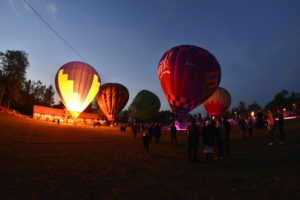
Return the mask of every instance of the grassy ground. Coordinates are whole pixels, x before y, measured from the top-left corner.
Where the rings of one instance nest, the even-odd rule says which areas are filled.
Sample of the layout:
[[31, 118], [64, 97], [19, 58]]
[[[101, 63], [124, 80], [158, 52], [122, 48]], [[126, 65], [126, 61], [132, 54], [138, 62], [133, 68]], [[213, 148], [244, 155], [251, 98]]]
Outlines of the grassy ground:
[[254, 130], [254, 136], [242, 140], [238, 139], [238, 130], [234, 127], [232, 133], [231, 155], [227, 156], [225, 161], [217, 161], [213, 163], [206, 163], [201, 153], [198, 157], [201, 162], [190, 164], [187, 160], [187, 148], [186, 139], [183, 133], [179, 136], [179, 144], [176, 148], [170, 145], [170, 137], [168, 133], [164, 133], [160, 144], [150, 144], [150, 153], [144, 153], [141, 136], [134, 140], [131, 131], [127, 130], [127, 134], [121, 134], [118, 129], [107, 127], [96, 128], [81, 126], [62, 125], [58, 127], [53, 123], [27, 119], [22, 119], [0, 112], [0, 199], [300, 199], [300, 120], [291, 120], [286, 123], [287, 142], [283, 145], [268, 146], [269, 140], [266, 130]]

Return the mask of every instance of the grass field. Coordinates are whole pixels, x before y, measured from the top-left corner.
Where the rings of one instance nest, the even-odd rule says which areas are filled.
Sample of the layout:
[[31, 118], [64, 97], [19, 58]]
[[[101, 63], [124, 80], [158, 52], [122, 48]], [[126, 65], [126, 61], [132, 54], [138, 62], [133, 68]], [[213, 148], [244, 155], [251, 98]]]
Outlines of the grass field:
[[233, 128], [232, 132], [231, 153], [225, 161], [205, 162], [203, 155], [199, 154], [200, 163], [188, 163], [187, 158], [187, 147], [186, 138], [182, 132], [179, 138], [179, 144], [176, 148], [170, 145], [170, 137], [168, 133], [164, 133], [160, 144], [150, 143], [150, 154], [143, 151], [141, 136], [134, 140], [131, 130], [127, 129], [127, 134], [121, 134], [117, 128], [105, 127], [96, 128], [85, 126], [78, 126], [62, 125], [58, 127], [54, 123], [38, 121], [31, 119], [22, 119], [0, 112], [0, 199], [300, 199], [300, 119], [287, 121], [285, 129], [288, 141], [283, 145], [268, 146], [269, 140], [266, 130], [254, 130], [254, 136], [242, 140], [238, 139], [238, 128]]

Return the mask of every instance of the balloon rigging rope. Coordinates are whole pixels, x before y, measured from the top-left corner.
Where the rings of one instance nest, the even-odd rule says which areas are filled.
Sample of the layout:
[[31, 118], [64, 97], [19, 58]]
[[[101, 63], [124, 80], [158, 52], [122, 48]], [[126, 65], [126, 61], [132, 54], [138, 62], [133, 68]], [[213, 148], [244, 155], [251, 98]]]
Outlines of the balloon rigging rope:
[[78, 51], [69, 44], [55, 29], [43, 18], [42, 17], [27, 1], [28, 0], [24, 0], [24, 1], [35, 14], [46, 24], [51, 31], [55, 33], [58, 38], [62, 40], [63, 44], [64, 42], [66, 46], [67, 46], [73, 51], [82, 59], [85, 61], [87, 60], [82, 56], [80, 55]]

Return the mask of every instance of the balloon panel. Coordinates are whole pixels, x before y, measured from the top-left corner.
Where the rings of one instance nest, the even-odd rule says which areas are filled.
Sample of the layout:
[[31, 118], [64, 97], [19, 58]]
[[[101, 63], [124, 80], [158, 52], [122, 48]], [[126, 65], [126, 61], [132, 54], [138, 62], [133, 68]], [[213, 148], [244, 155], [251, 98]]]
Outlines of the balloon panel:
[[229, 92], [226, 89], [219, 87], [215, 92], [209, 99], [204, 102], [204, 106], [207, 112], [212, 116], [220, 116], [225, 113], [230, 106], [231, 104], [231, 96]]
[[188, 45], [181, 45], [173, 48], [167, 51], [162, 57], [159, 64], [158, 71], [159, 78], [167, 99], [172, 109], [173, 113], [182, 117], [189, 112], [198, 106], [211, 96], [218, 87], [221, 77], [221, 71], [219, 63], [213, 55], [206, 50], [196, 46]]
[[115, 121], [116, 118], [119, 113], [125, 106], [129, 98], [129, 94], [128, 89], [124, 86], [120, 84], [116, 83], [108, 83], [103, 85], [102, 85], [99, 92], [97, 96], [97, 101], [100, 108], [106, 116], [107, 117], [109, 121]]
[[62, 66], [58, 71], [56, 77], [56, 87], [59, 97], [66, 107], [72, 114], [76, 119], [78, 115], [89, 105], [96, 95], [98, 93], [101, 82], [100, 77], [96, 71], [93, 67], [85, 63], [81, 62], [71, 62]]
[[130, 109], [133, 115], [133, 117], [142, 121], [152, 118], [159, 110], [161, 105], [159, 98], [153, 93], [147, 90], [141, 90], [134, 99], [130, 107]]

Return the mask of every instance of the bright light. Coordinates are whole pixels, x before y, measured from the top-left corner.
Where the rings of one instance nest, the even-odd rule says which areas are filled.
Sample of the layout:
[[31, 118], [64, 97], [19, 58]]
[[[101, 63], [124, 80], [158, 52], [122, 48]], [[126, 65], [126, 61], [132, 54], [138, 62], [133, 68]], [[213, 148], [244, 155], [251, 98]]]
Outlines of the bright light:
[[251, 113], [252, 118], [253, 117], [254, 117], [255, 114], [253, 110]]
[[92, 101], [99, 91], [100, 83], [97, 75], [94, 75], [92, 84], [87, 96], [85, 99], [82, 99], [80, 94], [73, 91], [74, 85], [74, 81], [72, 80], [68, 80], [68, 74], [64, 74], [63, 72], [64, 70], [63, 69], [59, 71], [58, 78], [58, 82], [62, 97], [62, 101], [66, 107], [70, 112], [72, 116], [76, 119], [79, 115]]
[[286, 111], [286, 108], [283, 108], [283, 111]]

